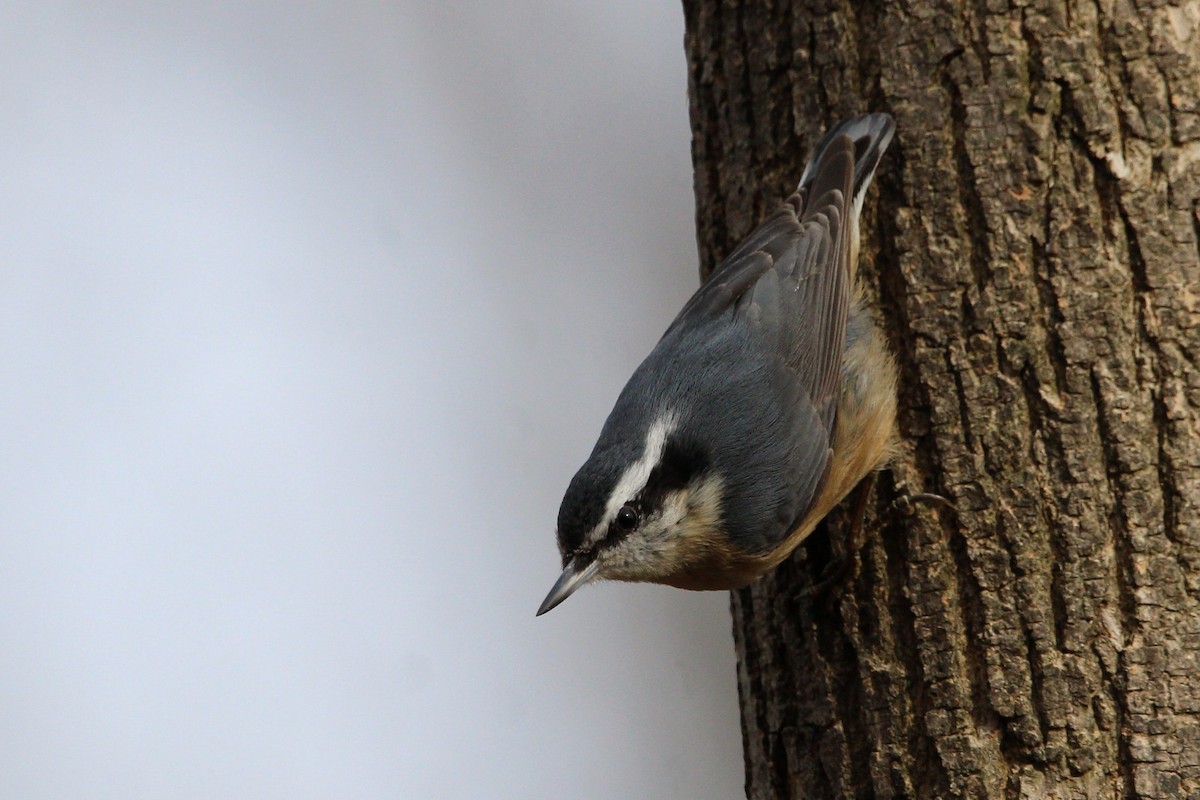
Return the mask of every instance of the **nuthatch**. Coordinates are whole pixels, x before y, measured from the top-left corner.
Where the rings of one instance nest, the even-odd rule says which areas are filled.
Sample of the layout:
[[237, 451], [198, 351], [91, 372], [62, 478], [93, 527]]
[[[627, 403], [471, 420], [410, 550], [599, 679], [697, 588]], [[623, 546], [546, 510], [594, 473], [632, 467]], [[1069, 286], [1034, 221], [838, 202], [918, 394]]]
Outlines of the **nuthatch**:
[[621, 392], [589, 458], [572, 479], [557, 516], [557, 537], [564, 570], [537, 612], [546, 613], [592, 579], [654, 582], [697, 591], [743, 587], [787, 558], [836, 504], [889, 459], [895, 438], [896, 366], [862, 301], [856, 283], [859, 217], [865, 194], [894, 131], [894, 121], [883, 113], [848, 120], [829, 131], [816, 145], [795, 193], [727, 257], [687, 303]]

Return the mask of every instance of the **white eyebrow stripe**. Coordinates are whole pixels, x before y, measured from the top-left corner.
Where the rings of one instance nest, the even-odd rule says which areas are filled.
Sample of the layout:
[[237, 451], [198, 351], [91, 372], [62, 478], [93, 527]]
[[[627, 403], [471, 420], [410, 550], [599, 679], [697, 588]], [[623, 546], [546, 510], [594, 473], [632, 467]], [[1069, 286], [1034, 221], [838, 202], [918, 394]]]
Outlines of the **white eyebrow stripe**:
[[622, 506], [635, 497], [644, 489], [653, 470], [660, 462], [668, 436], [676, 429], [676, 416], [668, 411], [656, 419], [648, 430], [642, 457], [629, 466], [618, 481], [606, 505], [605, 512], [600, 522], [590, 531], [585, 539], [592, 546], [606, 535], [608, 527]]

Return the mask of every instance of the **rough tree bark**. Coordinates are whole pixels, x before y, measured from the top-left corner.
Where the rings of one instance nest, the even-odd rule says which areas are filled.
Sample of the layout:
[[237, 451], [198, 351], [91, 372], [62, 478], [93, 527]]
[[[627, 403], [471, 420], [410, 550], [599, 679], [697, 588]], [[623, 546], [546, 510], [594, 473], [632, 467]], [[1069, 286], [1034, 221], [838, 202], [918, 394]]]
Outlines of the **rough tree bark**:
[[839, 0], [684, 0], [699, 235], [704, 274], [795, 184], [811, 143], [830, 122], [868, 109], [892, 112], [899, 130], [868, 203], [862, 272], [902, 369], [900, 429], [907, 448], [894, 474], [952, 499], [955, 511], [924, 507], [907, 519], [886, 512], [896, 479], [883, 474], [857, 576], [843, 591], [810, 599], [803, 594], [839, 537], [818, 535], [773, 575], [732, 597], [749, 795], [753, 797], [1200, 798], [1200, 98], [1200, 3], [1153, 0], [934, 0], [928, 3]]

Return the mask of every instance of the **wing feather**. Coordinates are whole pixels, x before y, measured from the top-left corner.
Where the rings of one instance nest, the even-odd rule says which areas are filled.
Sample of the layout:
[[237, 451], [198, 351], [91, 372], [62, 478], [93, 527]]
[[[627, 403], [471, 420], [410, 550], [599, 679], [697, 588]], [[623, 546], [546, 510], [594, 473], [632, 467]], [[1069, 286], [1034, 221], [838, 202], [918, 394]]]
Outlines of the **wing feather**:
[[[682, 310], [663, 336], [710, 335], [709, 325], [733, 325], [749, 337], [764, 369], [762, 391], [776, 399], [770, 418], [777, 436], [769, 462], [794, 477], [770, 497], [754, 494], [759, 485], [750, 480], [732, 495], [743, 496], [747, 504], [736, 517], [753, 517], [753, 508], [770, 507], [784, 533], [812, 507], [828, 469], [836, 420], [852, 278], [852, 236], [862, 192], [856, 170], [867, 160], [867, 183], [891, 134], [891, 118], [879, 115], [853, 121], [830, 133], [818, 144], [798, 189], [777, 211], [740, 243]], [[748, 526], [746, 544], [770, 547]]]

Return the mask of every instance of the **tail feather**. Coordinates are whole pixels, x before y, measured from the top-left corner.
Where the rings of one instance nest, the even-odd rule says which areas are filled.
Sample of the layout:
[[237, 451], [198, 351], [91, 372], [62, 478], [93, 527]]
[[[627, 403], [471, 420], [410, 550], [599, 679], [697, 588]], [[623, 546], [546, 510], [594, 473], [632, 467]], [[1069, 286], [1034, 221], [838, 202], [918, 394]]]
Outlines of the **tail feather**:
[[881, 158], [891, 141], [895, 130], [894, 120], [888, 114], [876, 113], [864, 115], [845, 121], [829, 130], [815, 146], [799, 182], [799, 194], [807, 200], [815, 174], [815, 167], [822, 161], [829, 146], [838, 136], [845, 135], [853, 141], [855, 152], [855, 164], [853, 194], [854, 217], [857, 218], [861, 210], [865, 194], [871, 183]]
[[816, 145], [802, 175], [796, 195], [799, 199], [799, 207], [802, 211], [817, 200], [813, 193], [824, 162], [843, 146], [835, 143], [842, 142], [841, 136], [847, 137], [853, 146], [854, 168], [852, 195], [846, 228], [849, 251], [847, 264], [852, 282], [856, 276], [859, 245], [859, 219], [866, 194], [881, 158], [891, 141], [895, 131], [895, 121], [887, 114], [877, 113], [864, 115], [845, 121], [829, 130]]

